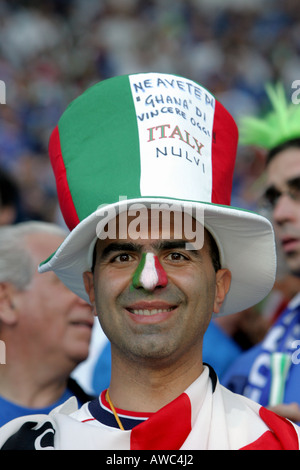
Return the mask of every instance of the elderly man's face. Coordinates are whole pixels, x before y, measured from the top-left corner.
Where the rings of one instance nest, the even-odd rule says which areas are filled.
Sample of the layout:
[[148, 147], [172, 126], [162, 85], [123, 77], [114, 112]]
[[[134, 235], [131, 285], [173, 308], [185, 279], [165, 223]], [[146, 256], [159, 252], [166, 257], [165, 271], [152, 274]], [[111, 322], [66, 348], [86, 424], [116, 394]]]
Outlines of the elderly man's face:
[[[57, 277], [53, 272], [39, 274], [36, 267], [32, 280], [27, 288], [20, 291], [16, 290], [14, 297], [15, 307], [18, 311], [19, 327], [26, 341], [27, 349], [38, 360], [43, 361], [43, 357], [51, 358], [59, 364], [70, 364], [74, 366], [85, 359], [88, 354], [93, 322], [93, 315], [91, 306], [68, 289]], [[32, 258], [33, 265], [37, 267], [40, 262], [50, 255], [64, 239], [57, 235], [39, 232], [35, 234], [29, 234], [26, 239], [26, 246]]]
[[218, 312], [230, 285], [230, 271], [222, 269], [215, 273], [211, 258], [209, 238], [206, 231], [203, 248], [195, 250], [187, 249], [186, 238], [177, 239], [173, 237], [177, 232], [171, 220], [170, 237], [164, 238], [160, 226], [155, 233], [146, 231], [147, 224], [141, 224], [140, 238], [134, 239], [130, 238], [97, 240], [96, 259], [94, 274], [88, 272], [84, 273], [85, 286], [91, 301], [96, 303], [96, 307], [102, 327], [112, 344], [112, 352], [136, 360], [154, 364], [158, 361], [162, 364], [179, 360], [184, 361], [196, 354], [201, 357], [203, 336], [211, 317], [212, 312]]

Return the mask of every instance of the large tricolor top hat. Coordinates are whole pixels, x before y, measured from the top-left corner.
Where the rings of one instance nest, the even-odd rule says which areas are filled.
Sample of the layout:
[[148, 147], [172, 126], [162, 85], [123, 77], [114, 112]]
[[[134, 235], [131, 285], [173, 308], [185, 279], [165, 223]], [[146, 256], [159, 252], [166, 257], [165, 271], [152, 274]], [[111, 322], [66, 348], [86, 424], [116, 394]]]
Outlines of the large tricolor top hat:
[[97, 227], [102, 217], [114, 217], [134, 203], [140, 203], [149, 208], [153, 204], [169, 204], [173, 209], [184, 210], [192, 208], [204, 212], [204, 224], [213, 236], [219, 248], [221, 264], [232, 272], [232, 284], [220, 313], [226, 314], [237, 312], [256, 304], [268, 294], [274, 283], [276, 267], [275, 243], [272, 226], [267, 219], [257, 214], [230, 206], [231, 191], [238, 136], [237, 127], [232, 117], [210, 92], [194, 81], [170, 74], [142, 73], [108, 79], [92, 86], [70, 104], [59, 121], [50, 138], [49, 153], [55, 176], [60, 207], [65, 220], [71, 232], [54, 254], [39, 267], [40, 272], [53, 270], [66, 286], [83, 298], [88, 300], [81, 273], [91, 269], [92, 258], [91, 253], [97, 237]]

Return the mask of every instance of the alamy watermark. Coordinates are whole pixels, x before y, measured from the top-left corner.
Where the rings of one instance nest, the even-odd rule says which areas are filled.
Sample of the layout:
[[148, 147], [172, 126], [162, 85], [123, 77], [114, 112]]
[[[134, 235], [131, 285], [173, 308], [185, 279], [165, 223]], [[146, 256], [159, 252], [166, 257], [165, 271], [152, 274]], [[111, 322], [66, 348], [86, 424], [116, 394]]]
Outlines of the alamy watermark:
[[0, 340], [0, 364], [6, 364], [6, 346], [4, 341]]
[[[6, 104], [6, 85], [4, 81], [2, 80], [0, 80], [0, 104]], [[0, 340], [0, 364], [6, 364], [6, 346], [4, 341]]]
[[300, 104], [300, 79], [298, 80], [294, 80], [292, 83], [291, 88], [295, 91], [293, 91], [291, 96], [291, 100], [293, 104]]
[[0, 80], [0, 104], [6, 104], [6, 85], [4, 81], [2, 80]]
[[96, 230], [97, 237], [102, 240], [108, 239], [115, 240], [116, 238], [123, 239], [129, 238], [133, 240], [142, 239], [171, 239], [184, 240], [186, 250], [198, 250], [203, 247], [204, 239], [204, 209], [187, 203], [147, 203], [127, 200], [127, 196], [120, 196], [118, 206], [104, 204], [98, 207], [98, 211], [100, 220], [97, 225]]
[[295, 350], [292, 355], [291, 358], [293, 364], [296, 365], [300, 364], [300, 340], [294, 340], [292, 344], [292, 348], [295, 349]]

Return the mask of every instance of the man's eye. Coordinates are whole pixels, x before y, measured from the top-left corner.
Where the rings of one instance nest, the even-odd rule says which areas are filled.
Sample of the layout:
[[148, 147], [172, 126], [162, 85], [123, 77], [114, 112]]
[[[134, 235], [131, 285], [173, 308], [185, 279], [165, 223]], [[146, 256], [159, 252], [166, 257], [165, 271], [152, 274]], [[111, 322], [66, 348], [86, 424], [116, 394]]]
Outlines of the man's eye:
[[173, 252], [169, 254], [168, 254], [166, 258], [167, 260], [174, 261], [183, 261], [189, 259], [186, 256], [181, 253], [177, 252]]
[[264, 203], [269, 205], [272, 207], [274, 207], [275, 206], [278, 199], [281, 195], [280, 191], [272, 187], [267, 190], [264, 196]]
[[299, 179], [297, 179], [290, 185], [288, 193], [289, 193], [290, 197], [294, 200], [298, 202], [300, 201], [300, 188]]
[[132, 256], [126, 253], [125, 253], [115, 256], [111, 261], [111, 262], [124, 263], [132, 260], [133, 259]]

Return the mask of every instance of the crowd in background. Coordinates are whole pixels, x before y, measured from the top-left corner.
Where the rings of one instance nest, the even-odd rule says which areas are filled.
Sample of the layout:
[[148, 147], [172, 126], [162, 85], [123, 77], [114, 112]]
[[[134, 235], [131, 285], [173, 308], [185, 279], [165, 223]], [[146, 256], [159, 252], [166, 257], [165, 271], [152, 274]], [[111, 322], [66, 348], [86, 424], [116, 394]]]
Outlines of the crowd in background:
[[[63, 223], [58, 207], [55, 184], [47, 153], [49, 135], [68, 103], [93, 83], [116, 75], [146, 71], [155, 71], [175, 73], [197, 81], [208, 88], [219, 99], [238, 121], [241, 116], [260, 113], [266, 107], [265, 82], [282, 80], [289, 94], [293, 80], [300, 79], [300, 10], [297, 0], [173, 0], [22, 0], [0, 0], [0, 79], [6, 83], [6, 104], [0, 104], [0, 209], [0, 224], [32, 219]], [[263, 167], [263, 156], [245, 148], [239, 148], [234, 179], [232, 204], [255, 210], [259, 192], [259, 182]], [[16, 212], [3, 212], [8, 199], [15, 206]]]
[[[265, 104], [264, 86], [266, 81], [282, 80], [289, 91], [292, 81], [300, 77], [300, 11], [296, 0], [164, 0], [42, 0], [0, 0], [0, 79], [6, 83], [6, 105], [0, 106], [0, 168], [14, 177], [21, 193], [19, 218], [31, 218], [51, 221], [57, 219], [56, 190], [47, 155], [47, 145], [50, 132], [68, 103], [94, 82], [117, 75], [142, 71], [157, 71], [177, 73], [198, 81], [209, 88], [233, 114], [238, 119], [240, 115], [259, 112]], [[240, 206], [251, 207], [255, 201], [251, 186], [261, 168], [259, 159], [243, 149], [238, 156], [233, 198]]]

